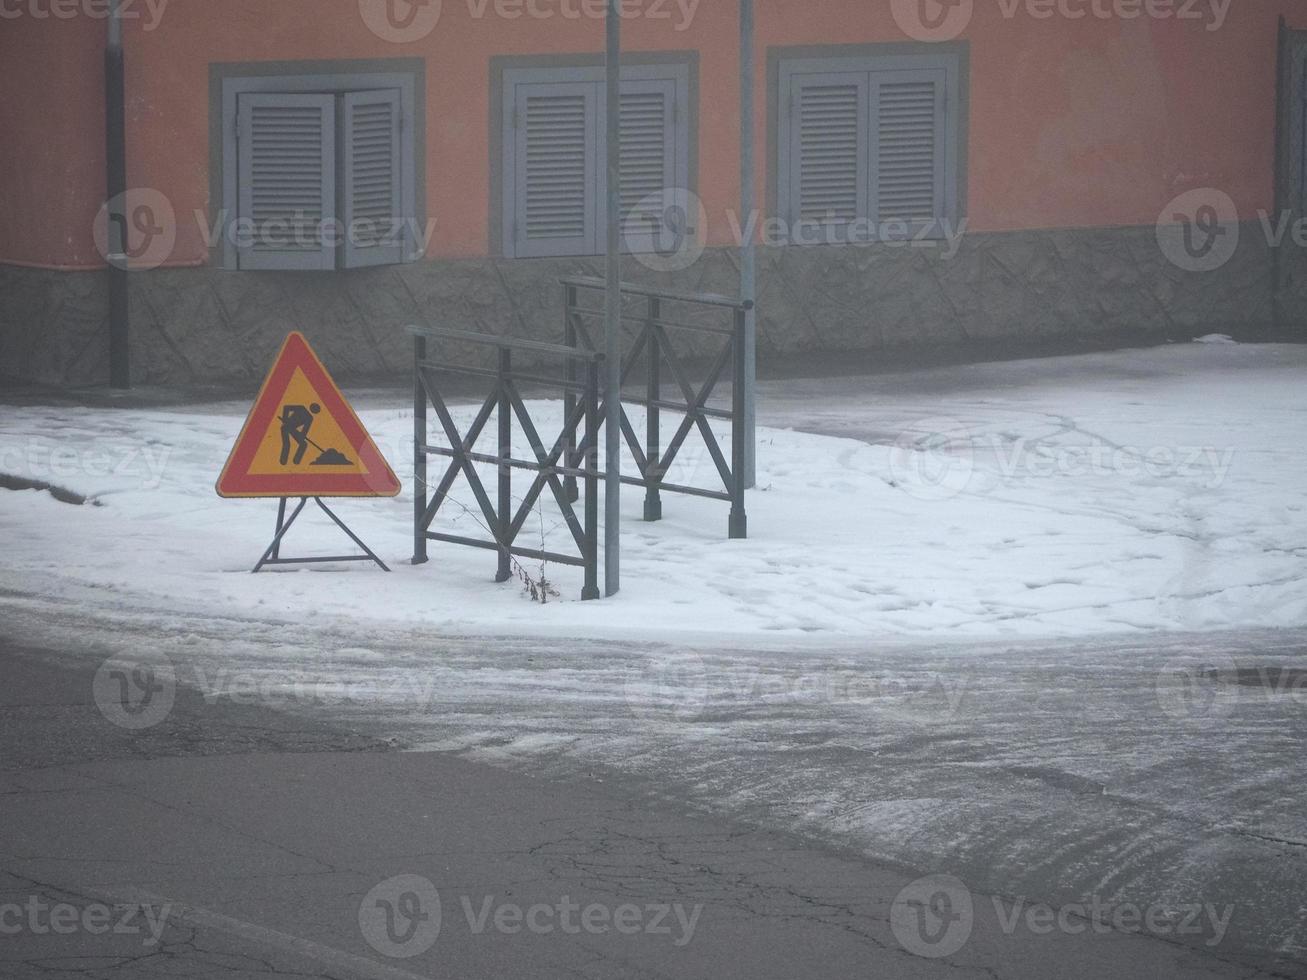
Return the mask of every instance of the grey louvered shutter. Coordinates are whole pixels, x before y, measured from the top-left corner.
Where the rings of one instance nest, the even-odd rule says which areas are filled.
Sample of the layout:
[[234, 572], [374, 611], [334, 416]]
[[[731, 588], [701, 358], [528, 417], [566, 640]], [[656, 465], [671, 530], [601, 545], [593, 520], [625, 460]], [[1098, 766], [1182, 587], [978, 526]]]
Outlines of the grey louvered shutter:
[[308, 94], [241, 94], [238, 106], [239, 158], [239, 217], [248, 226], [240, 231], [238, 245], [239, 267], [243, 269], [334, 269], [336, 251], [329, 236], [323, 235], [325, 224], [335, 220], [335, 100], [332, 95]]
[[506, 218], [505, 241], [512, 242], [512, 255], [522, 257], [595, 254], [597, 239], [597, 208], [594, 190], [598, 184], [597, 149], [598, 86], [590, 82], [563, 82], [559, 83], [525, 83], [512, 86], [514, 96], [509, 135], [513, 152], [511, 166], [506, 169]]
[[797, 230], [798, 223], [817, 223], [839, 234], [851, 221], [868, 216], [869, 79], [866, 72], [834, 72], [797, 75], [793, 77], [789, 103], [788, 219]]
[[344, 266], [350, 268], [399, 263], [404, 259], [405, 229], [401, 192], [401, 100], [397, 89], [346, 93], [342, 100], [342, 125], [341, 211], [344, 228]]
[[875, 147], [873, 155], [873, 212], [878, 222], [906, 221], [912, 229], [934, 223], [948, 214], [945, 196], [946, 153], [946, 76], [944, 71], [918, 70], [879, 73], [872, 76]]
[[667, 192], [675, 188], [677, 177], [677, 126], [676, 83], [672, 80], [649, 79], [624, 81], [622, 85], [619, 134], [621, 186], [620, 191], [622, 234], [625, 247], [635, 252], [674, 247], [675, 229], [666, 226], [664, 210], [674, 197]]

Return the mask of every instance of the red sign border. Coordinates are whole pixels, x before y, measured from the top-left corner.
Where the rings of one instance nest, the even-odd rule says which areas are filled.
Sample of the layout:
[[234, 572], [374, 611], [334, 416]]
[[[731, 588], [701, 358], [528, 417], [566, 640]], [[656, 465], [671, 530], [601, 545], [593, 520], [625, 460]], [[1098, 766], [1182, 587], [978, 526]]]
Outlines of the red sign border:
[[[287, 336], [257, 396], [215, 487], [219, 496], [228, 499], [299, 497], [396, 497], [402, 490], [401, 484], [332, 378], [301, 332], [292, 330]], [[279, 405], [297, 367], [318, 392], [324, 410], [331, 415], [368, 472], [364, 474], [251, 474], [249, 470], [262, 440], [279, 411]]]

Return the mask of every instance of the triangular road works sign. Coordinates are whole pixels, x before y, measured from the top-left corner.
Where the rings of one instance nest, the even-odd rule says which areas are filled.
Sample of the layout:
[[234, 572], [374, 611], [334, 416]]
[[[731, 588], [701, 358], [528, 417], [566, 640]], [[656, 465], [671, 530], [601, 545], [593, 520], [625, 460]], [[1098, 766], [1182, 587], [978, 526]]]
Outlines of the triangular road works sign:
[[300, 332], [291, 332], [287, 338], [249, 414], [216, 485], [218, 496], [233, 498], [328, 497], [395, 497], [401, 490], [400, 482], [319, 359]]

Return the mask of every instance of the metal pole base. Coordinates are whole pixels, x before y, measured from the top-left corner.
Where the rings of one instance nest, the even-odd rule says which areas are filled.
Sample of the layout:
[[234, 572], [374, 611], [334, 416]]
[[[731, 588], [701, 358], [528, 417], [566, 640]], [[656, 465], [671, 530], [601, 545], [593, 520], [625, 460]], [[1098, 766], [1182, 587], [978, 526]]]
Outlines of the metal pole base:
[[747, 526], [747, 516], [744, 512], [740, 512], [732, 509], [729, 518], [729, 539], [747, 539], [748, 535]]
[[646, 497], [644, 504], [644, 520], [648, 522], [654, 522], [659, 521], [663, 518], [662, 505], [662, 500], [658, 497]]

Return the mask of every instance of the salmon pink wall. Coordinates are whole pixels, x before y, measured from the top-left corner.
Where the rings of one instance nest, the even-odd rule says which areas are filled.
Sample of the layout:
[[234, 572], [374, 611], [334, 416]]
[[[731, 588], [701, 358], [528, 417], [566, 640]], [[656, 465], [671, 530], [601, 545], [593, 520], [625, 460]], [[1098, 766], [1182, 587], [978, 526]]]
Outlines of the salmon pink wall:
[[98, 267], [103, 264], [93, 245], [91, 231], [94, 218], [105, 196], [103, 60], [105, 23], [84, 18], [54, 23], [26, 17], [0, 21], [0, 262], [53, 267]]
[[[1220, 31], [1207, 31], [1207, 21], [1033, 18], [1018, 0], [975, 0], [974, 16], [960, 38], [970, 43], [967, 193], [970, 231], [1151, 224], [1172, 195], [1191, 187], [1213, 185], [1228, 192], [1246, 218], [1271, 205], [1277, 17], [1307, 28], [1307, 0], [1235, 0]], [[602, 51], [601, 20], [495, 16], [495, 0], [474, 17], [483, 0], [445, 0], [438, 28], [421, 41], [404, 45], [383, 40], [364, 26], [357, 0], [172, 0], [154, 31], [138, 20], [127, 27], [129, 181], [167, 194], [180, 218], [174, 264], [205, 263], [208, 253], [195, 213], [209, 211], [209, 63], [422, 57], [427, 63], [426, 207], [435, 226], [431, 255], [485, 256], [488, 246], [489, 57]], [[61, 21], [20, 18], [0, 21], [0, 208], [0, 261], [71, 267], [98, 265], [90, 229], [103, 189], [102, 61], [103, 21], [84, 17]], [[729, 243], [738, 194], [736, 2], [700, 0], [688, 29], [677, 31], [682, 9], [672, 0], [670, 20], [630, 19], [623, 26], [628, 50], [699, 50], [699, 193], [708, 206], [712, 242]], [[761, 192], [768, 172], [766, 50], [771, 47], [907, 41], [886, 0], [758, 0], [758, 153]], [[544, 9], [579, 9], [587, 0], [536, 0]]]

